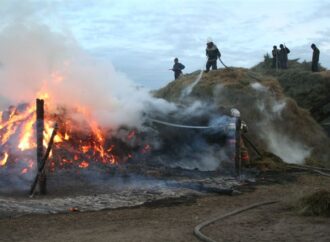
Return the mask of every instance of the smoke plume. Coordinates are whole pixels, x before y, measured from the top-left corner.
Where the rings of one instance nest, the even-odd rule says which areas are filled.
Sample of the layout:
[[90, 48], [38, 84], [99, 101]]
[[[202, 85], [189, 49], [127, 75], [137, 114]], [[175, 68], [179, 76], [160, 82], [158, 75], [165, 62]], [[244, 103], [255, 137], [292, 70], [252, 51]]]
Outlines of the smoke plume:
[[164, 101], [152, 98], [147, 89], [139, 88], [123, 74], [117, 72], [111, 63], [93, 57], [81, 48], [72, 35], [67, 32], [55, 31], [45, 24], [40, 23], [33, 17], [33, 10], [30, 5], [26, 3], [26, 9], [21, 7], [19, 12], [24, 12], [19, 19], [16, 14], [6, 18], [7, 22], [0, 32], [0, 50], [1, 56], [0, 81], [1, 87], [0, 94], [2, 102], [2, 106], [26, 102], [30, 102], [47, 93], [51, 99], [45, 103], [52, 104], [52, 108], [56, 108], [56, 106], [77, 107], [89, 110], [91, 118], [95, 119], [101, 126], [115, 128], [121, 125], [134, 126], [140, 126], [142, 121], [141, 114], [149, 107], [159, 107], [164, 113], [175, 108]]

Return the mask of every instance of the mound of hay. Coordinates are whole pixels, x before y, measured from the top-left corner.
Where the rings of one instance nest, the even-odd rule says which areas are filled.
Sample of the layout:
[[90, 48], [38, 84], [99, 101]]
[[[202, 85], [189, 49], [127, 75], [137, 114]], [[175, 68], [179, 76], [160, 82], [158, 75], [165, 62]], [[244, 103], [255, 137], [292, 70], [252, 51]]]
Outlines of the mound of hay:
[[304, 197], [298, 200], [297, 207], [299, 214], [301, 214], [307, 216], [323, 216], [330, 217], [330, 192], [325, 190], [321, 190], [309, 195]]
[[330, 122], [330, 98], [329, 94], [330, 86], [330, 71], [327, 71], [324, 67], [320, 66], [320, 72], [311, 72], [311, 63], [305, 62], [300, 63], [296, 60], [289, 60], [289, 68], [286, 70], [281, 70], [277, 71], [271, 68], [272, 60], [265, 57], [265, 60], [252, 68], [254, 71], [277, 78], [284, 90], [285, 94], [293, 98], [298, 104], [300, 106], [309, 110], [312, 116], [320, 123], [326, 123]]
[[265, 152], [261, 155], [263, 156], [262, 159], [257, 159], [253, 160], [250, 162], [250, 166], [254, 167], [261, 171], [286, 171], [287, 169], [288, 168], [286, 163], [279, 157], [273, 154], [268, 152]]
[[261, 150], [273, 153], [286, 162], [295, 163], [301, 163], [307, 158], [319, 161], [326, 167], [330, 167], [330, 140], [320, 125], [313, 119], [308, 111], [300, 108], [294, 100], [286, 96], [279, 82], [276, 77], [247, 69], [241, 68], [230, 68], [226, 69], [220, 69], [203, 74], [200, 80], [192, 89], [189, 95], [182, 95], [186, 89], [198, 79], [199, 71], [181, 77], [159, 90], [154, 92], [155, 96], [176, 103], [180, 105], [189, 107], [195, 102], [202, 102], [217, 106], [220, 113], [223, 108], [229, 109], [234, 107], [240, 110], [242, 119], [246, 122], [249, 128], [248, 136], [254, 143]]

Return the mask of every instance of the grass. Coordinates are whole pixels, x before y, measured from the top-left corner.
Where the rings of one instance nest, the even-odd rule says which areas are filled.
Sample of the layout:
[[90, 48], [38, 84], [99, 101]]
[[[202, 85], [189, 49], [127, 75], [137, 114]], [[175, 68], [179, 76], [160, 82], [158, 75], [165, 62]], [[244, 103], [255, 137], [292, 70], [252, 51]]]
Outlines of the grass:
[[309, 216], [321, 216], [330, 217], [330, 191], [324, 190], [320, 190], [318, 191], [313, 193], [309, 195], [303, 197], [298, 200], [296, 207], [297, 210], [300, 215]]

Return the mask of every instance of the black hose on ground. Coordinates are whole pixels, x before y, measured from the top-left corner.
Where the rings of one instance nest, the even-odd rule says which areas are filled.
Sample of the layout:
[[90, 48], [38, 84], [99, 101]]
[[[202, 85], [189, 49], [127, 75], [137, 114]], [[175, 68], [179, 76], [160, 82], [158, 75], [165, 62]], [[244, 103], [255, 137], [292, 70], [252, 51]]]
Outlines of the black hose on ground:
[[201, 223], [194, 228], [194, 235], [199, 239], [202, 241], [209, 242], [217, 242], [203, 234], [200, 230], [204, 227], [217, 221], [243, 212], [251, 209], [267, 205], [273, 204], [279, 202], [279, 201], [275, 200], [277, 201], [268, 201], [259, 203], [255, 203], [251, 205], [238, 209], [235, 210], [231, 212], [217, 217], [212, 219], [207, 220]]
[[321, 168], [312, 166], [302, 165], [292, 164], [288, 164], [288, 167], [298, 169], [312, 171], [312, 172], [320, 174], [320, 175], [330, 177], [330, 174], [322, 171], [330, 171], [330, 169], [325, 168]]
[[326, 168], [312, 166], [306, 165], [294, 164], [290, 164], [290, 166], [295, 167], [302, 168], [311, 169], [315, 169], [319, 170], [326, 171], [330, 172], [330, 169]]

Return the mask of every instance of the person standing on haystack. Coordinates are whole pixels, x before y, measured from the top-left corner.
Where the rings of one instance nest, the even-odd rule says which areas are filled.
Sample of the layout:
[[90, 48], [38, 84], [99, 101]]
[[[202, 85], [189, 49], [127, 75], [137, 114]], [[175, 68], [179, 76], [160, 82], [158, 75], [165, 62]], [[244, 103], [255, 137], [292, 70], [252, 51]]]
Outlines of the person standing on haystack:
[[174, 64], [172, 69], [169, 70], [172, 70], [174, 73], [175, 80], [179, 78], [182, 74], [182, 70], [186, 67], [183, 64], [179, 63], [179, 62], [178, 58], [175, 58], [174, 60]]
[[288, 55], [290, 52], [290, 51], [287, 47], [282, 44], [280, 44], [279, 57], [280, 68], [283, 69], [287, 69], [288, 67]]
[[206, 65], [206, 71], [204, 72], [208, 72], [212, 66], [212, 70], [216, 70], [217, 68], [217, 59], [221, 57], [221, 54], [219, 50], [215, 44], [213, 42], [211, 38], [210, 37], [207, 41], [206, 55], [208, 59]]
[[[239, 131], [240, 136], [238, 140], [239, 144], [239, 152], [240, 159], [243, 165], [245, 166], [249, 166], [250, 164], [250, 157], [247, 149], [243, 139], [243, 134], [248, 132], [248, 128], [246, 123], [241, 119], [241, 115], [239, 110], [235, 108], [232, 108], [230, 111], [230, 116], [237, 119], [240, 119], [240, 133]], [[237, 143], [237, 140], [236, 141]]]
[[319, 70], [319, 58], [320, 52], [319, 50], [314, 43], [311, 46], [312, 50], [313, 48], [312, 64], [312, 72], [318, 72]]
[[276, 45], [273, 46], [272, 55], [273, 56], [272, 63], [272, 68], [276, 68], [276, 70], [278, 69], [279, 65], [279, 50], [278, 50]]

